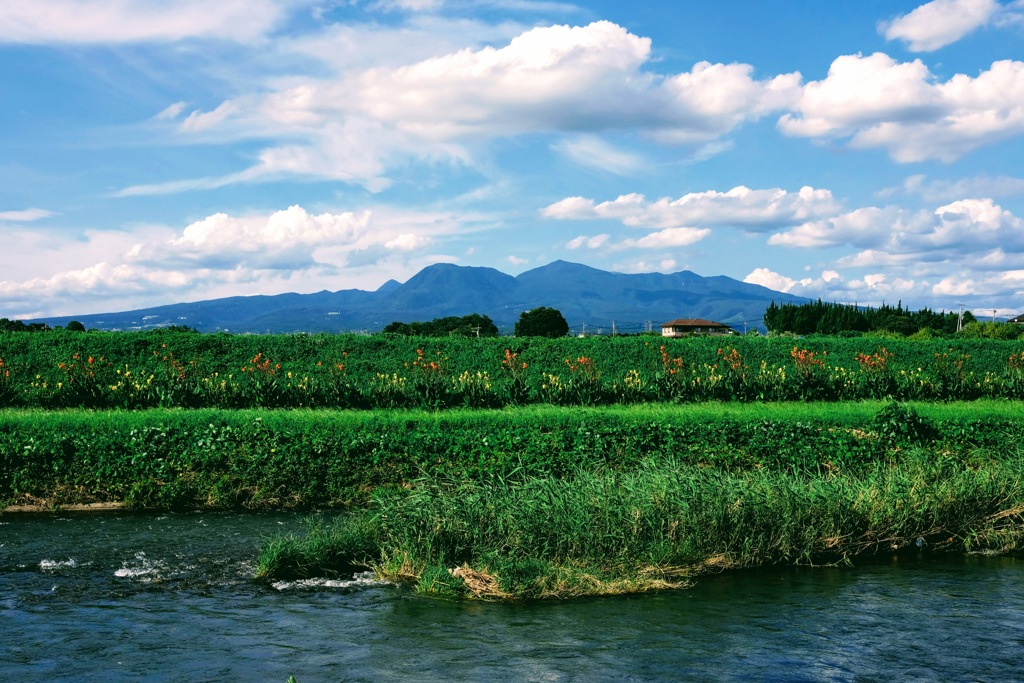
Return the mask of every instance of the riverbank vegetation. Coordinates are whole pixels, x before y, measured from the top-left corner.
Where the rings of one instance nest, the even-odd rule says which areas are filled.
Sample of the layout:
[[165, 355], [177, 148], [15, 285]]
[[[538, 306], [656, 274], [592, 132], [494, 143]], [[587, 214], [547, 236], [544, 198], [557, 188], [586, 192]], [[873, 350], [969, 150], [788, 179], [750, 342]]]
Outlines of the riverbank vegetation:
[[121, 503], [132, 509], [327, 509], [343, 511], [337, 520], [314, 523], [306, 537], [270, 540], [259, 560], [264, 579], [332, 574], [366, 567], [428, 593], [499, 598], [565, 597], [681, 586], [706, 571], [787, 562], [836, 562], [874, 551], [918, 547], [965, 551], [1020, 552], [1024, 504], [1024, 422], [1019, 419], [1024, 391], [1024, 347], [1021, 342], [971, 338], [907, 339], [899, 336], [663, 338], [649, 336], [575, 339], [311, 335], [203, 335], [184, 330], [116, 334], [56, 330], [0, 333], [0, 502], [0, 507]]
[[370, 508], [330, 521], [314, 522], [305, 538], [280, 538], [266, 545], [257, 572], [265, 578], [295, 578], [371, 568], [382, 577], [413, 584], [420, 592], [445, 596], [471, 596], [486, 599], [562, 598], [682, 587], [701, 574], [727, 569], [785, 563], [839, 562], [864, 554], [911, 548], [931, 550], [1013, 552], [1024, 547], [1021, 523], [1024, 512], [1024, 460], [1019, 453], [980, 464], [915, 448], [893, 461], [878, 462], [844, 472], [704, 467], [674, 460], [647, 460], [631, 470], [580, 470], [571, 476], [454, 481], [437, 477], [420, 479], [408, 490], [381, 491]]

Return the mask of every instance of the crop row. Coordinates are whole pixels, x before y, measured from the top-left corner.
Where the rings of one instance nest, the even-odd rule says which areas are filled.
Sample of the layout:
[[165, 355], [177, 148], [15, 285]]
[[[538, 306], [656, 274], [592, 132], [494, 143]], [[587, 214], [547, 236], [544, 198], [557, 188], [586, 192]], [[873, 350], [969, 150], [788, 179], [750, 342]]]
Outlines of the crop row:
[[900, 400], [959, 400], [1024, 397], [1024, 344], [974, 339], [959, 342], [877, 339], [698, 338], [673, 340], [645, 337], [570, 339], [412, 339], [388, 336], [322, 335], [233, 336], [186, 333], [54, 333], [43, 335], [16, 333], [0, 335], [0, 406], [35, 408], [149, 408], [153, 407], [222, 408], [436, 408], [461, 407], [487, 408], [534, 403], [561, 405], [603, 405], [653, 402], [843, 400], [891, 397]]

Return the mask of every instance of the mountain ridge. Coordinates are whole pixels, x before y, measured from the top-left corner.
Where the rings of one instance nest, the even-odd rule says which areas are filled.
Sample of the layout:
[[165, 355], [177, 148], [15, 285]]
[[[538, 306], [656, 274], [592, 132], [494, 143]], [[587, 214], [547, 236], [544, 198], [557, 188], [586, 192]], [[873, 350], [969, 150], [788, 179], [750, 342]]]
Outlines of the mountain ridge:
[[149, 329], [181, 324], [204, 332], [269, 333], [296, 332], [376, 332], [393, 321], [410, 322], [475, 313], [489, 316], [502, 331], [509, 333], [523, 311], [545, 305], [560, 310], [574, 331], [602, 331], [637, 332], [677, 318], [703, 318], [730, 325], [741, 331], [752, 328], [763, 330], [762, 316], [769, 303], [801, 303], [806, 299], [723, 276], [701, 276], [689, 271], [631, 274], [605, 271], [578, 263], [559, 260], [512, 276], [493, 268], [439, 263], [425, 267], [402, 284], [390, 279], [374, 291], [353, 289], [299, 294], [237, 296], [108, 313], [37, 318], [33, 321], [56, 326], [77, 320], [90, 329], [109, 330]]

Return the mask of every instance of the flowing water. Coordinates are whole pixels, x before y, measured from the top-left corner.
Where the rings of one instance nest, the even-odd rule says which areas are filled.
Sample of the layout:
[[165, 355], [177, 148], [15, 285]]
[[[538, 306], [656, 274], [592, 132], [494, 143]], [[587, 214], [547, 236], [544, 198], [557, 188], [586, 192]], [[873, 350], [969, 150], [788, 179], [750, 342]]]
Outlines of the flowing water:
[[325, 681], [474, 681], [729, 680], [806, 681], [833, 680], [1024, 680], [1024, 560], [1011, 558], [906, 556], [845, 568], [808, 568], [732, 573], [704, 578], [691, 590], [640, 596], [522, 604], [493, 604], [431, 600], [363, 575], [346, 580], [261, 584], [252, 581], [253, 561], [264, 537], [301, 528], [300, 516], [288, 514], [216, 514], [136, 515], [119, 514], [0, 516], [0, 681], [286, 681], [291, 674], [301, 683]]

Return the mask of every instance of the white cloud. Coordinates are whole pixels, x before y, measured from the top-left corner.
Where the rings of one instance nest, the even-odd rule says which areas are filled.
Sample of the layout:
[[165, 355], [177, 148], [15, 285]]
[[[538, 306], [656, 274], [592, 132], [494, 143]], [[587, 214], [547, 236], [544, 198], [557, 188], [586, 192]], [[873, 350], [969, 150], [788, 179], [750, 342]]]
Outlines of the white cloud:
[[563, 140], [553, 145], [554, 149], [567, 156], [580, 165], [598, 169], [619, 175], [627, 175], [635, 173], [645, 167], [645, 162], [641, 156], [615, 147], [598, 137], [591, 135], [585, 135]]
[[888, 40], [903, 40], [910, 50], [917, 52], [933, 51], [952, 43], [990, 22], [1000, 10], [1000, 4], [995, 0], [934, 0], [916, 8], [911, 12], [881, 25], [880, 29]]
[[904, 223], [909, 219], [904, 210], [892, 207], [888, 208], [864, 207], [841, 215], [808, 222], [786, 231], [771, 235], [768, 240], [769, 245], [808, 248], [819, 248], [849, 244], [862, 247], [882, 244], [898, 231], [905, 228]]
[[526, 265], [529, 261], [526, 259], [521, 258], [514, 255], [509, 255], [506, 260], [509, 263], [515, 266], [519, 266]]
[[187, 108], [188, 104], [182, 100], [169, 105], [163, 110], [154, 116], [154, 120], [159, 121], [174, 120]]
[[370, 231], [370, 212], [310, 215], [300, 206], [292, 206], [286, 210], [276, 212], [268, 217], [238, 218], [221, 213], [212, 215], [185, 228], [181, 235], [154, 249], [154, 253], [148, 256], [144, 250], [138, 253], [138, 258], [152, 263], [180, 259], [210, 267], [231, 267], [242, 266], [275, 269], [294, 269], [314, 266], [313, 249], [320, 246], [356, 243]]
[[777, 273], [767, 268], [756, 268], [742, 280], [747, 283], [759, 285], [777, 291], [787, 293], [795, 286], [799, 283], [792, 278]]
[[922, 62], [899, 63], [881, 52], [869, 56], [855, 55], [838, 57], [833, 63], [825, 80], [807, 83], [793, 113], [783, 115], [777, 124], [786, 135], [850, 139], [850, 146], [857, 148], [883, 147], [898, 162], [916, 162], [932, 159], [950, 162], [978, 147], [1024, 133], [1024, 62], [1005, 60], [995, 62], [975, 78], [959, 73], [945, 82], [937, 82]]
[[961, 297], [975, 293], [978, 289], [977, 283], [970, 279], [966, 279], [958, 276], [950, 276], [943, 279], [932, 287], [932, 293], [937, 296], [954, 297]]
[[875, 53], [866, 57], [860, 54], [837, 57], [831, 65], [826, 80], [807, 82], [796, 108], [800, 115], [785, 114], [780, 120], [780, 127], [786, 134], [813, 137], [848, 134], [862, 127], [875, 124], [880, 121], [904, 121], [932, 117], [942, 110], [942, 96], [931, 83], [928, 69], [919, 59], [909, 63], [899, 63], [883, 53]]
[[234, 138], [290, 137], [296, 142], [262, 151], [260, 164], [232, 180], [253, 180], [280, 174], [310, 175], [372, 185], [384, 183], [387, 169], [410, 160], [471, 163], [471, 146], [496, 138], [536, 133], [571, 134], [575, 137], [555, 146], [578, 161], [591, 162], [620, 174], [637, 170], [640, 160], [594, 137], [598, 134], [617, 131], [634, 132], [672, 144], [710, 144], [743, 123], [791, 105], [799, 97], [800, 74], [787, 74], [764, 80], [755, 79], [750, 65], [698, 63], [690, 72], [664, 76], [643, 69], [651, 60], [651, 41], [610, 22], [600, 21], [584, 26], [551, 26], [521, 32], [501, 47], [466, 48], [403, 65], [341, 70], [333, 79], [290, 79], [285, 83], [268, 83], [269, 95], [243, 95], [221, 103], [211, 111], [193, 111], [177, 128], [182, 136], [200, 141]]
[[931, 214], [910, 211], [897, 207], [866, 207], [831, 218], [806, 223], [790, 230], [772, 235], [768, 241], [769, 245], [808, 248], [816, 248], [849, 245], [865, 249], [848, 263], [859, 265], [882, 262], [902, 262], [899, 257], [909, 255], [921, 262], [949, 259], [958, 254], [968, 257], [1001, 248], [1024, 252], [1024, 221], [987, 198], [961, 200], [939, 207]]
[[357, 100], [365, 114], [423, 138], [448, 140], [470, 136], [499, 136], [538, 131], [600, 131], [638, 128], [681, 141], [711, 140], [742, 122], [787, 105], [798, 93], [799, 76], [790, 74], [767, 81], [754, 81], [750, 65], [699, 63], [689, 72], [663, 78], [640, 69], [650, 58], [651, 39], [637, 37], [614, 23], [601, 21], [582, 27], [554, 26], [532, 29], [512, 39], [506, 47], [464, 50], [395, 69], [370, 69], [359, 78]]
[[781, 189], [753, 190], [742, 185], [725, 192], [711, 191], [686, 194], [677, 199], [664, 198], [649, 203], [643, 195], [635, 194], [622, 195], [614, 200], [600, 203], [581, 197], [570, 197], [556, 202], [541, 210], [542, 215], [549, 218], [577, 220], [592, 219], [615, 219], [629, 226], [655, 228], [677, 228], [691, 226], [730, 226], [752, 231], [762, 231], [799, 224], [806, 220], [836, 213], [839, 208], [830, 191], [805, 187], [794, 193]]
[[680, 228], [668, 228], [650, 233], [642, 238], [630, 238], [617, 242], [612, 242], [610, 234], [602, 234], [591, 237], [585, 236], [579, 236], [566, 243], [565, 247], [572, 250], [584, 247], [593, 250], [605, 248], [610, 252], [632, 249], [670, 249], [690, 246], [708, 237], [712, 232], [708, 229], [682, 227]]
[[568, 249], [574, 250], [585, 246], [590, 249], [598, 249], [605, 245], [611, 238], [610, 234], [605, 233], [590, 237], [583, 235], [576, 237], [565, 244]]
[[244, 41], [255, 39], [265, 35], [282, 20], [289, 5], [297, 4], [294, 0], [177, 0], [172, 3], [155, 0], [47, 0], [43, 2], [5, 2], [0, 5], [0, 42], [31, 43], [116, 43], [150, 41], [167, 42], [197, 37]]
[[831, 301], [877, 305], [893, 297], [912, 295], [920, 296], [929, 294], [929, 283], [899, 277], [891, 278], [886, 273], [868, 273], [862, 277], [848, 280], [834, 270], [824, 270], [818, 278], [806, 277], [798, 280], [763, 267], [755, 269], [744, 278], [744, 282], [760, 285], [776, 291], [809, 298], [820, 298]]
[[371, 4], [371, 8], [386, 11], [393, 11], [398, 10], [416, 12], [438, 10], [443, 4], [443, 0], [377, 0]]
[[7, 211], [0, 212], [0, 221], [21, 222], [30, 222], [50, 217], [56, 215], [52, 212], [47, 210], [36, 208], [31, 209]]
[[384, 242], [383, 246], [388, 249], [407, 251], [411, 251], [424, 248], [433, 242], [430, 238], [422, 235], [411, 233], [403, 233], [392, 239]]
[[647, 261], [642, 259], [618, 263], [613, 266], [614, 272], [635, 273], [650, 273], [655, 272], [666, 273], [675, 272], [679, 266], [675, 259], [667, 258], [656, 262]]
[[131, 231], [89, 231], [82, 239], [55, 241], [25, 228], [4, 235], [17, 257], [0, 255], [0, 270], [7, 278], [0, 282], [0, 303], [7, 311], [26, 311], [43, 316], [121, 310], [176, 301], [255, 293], [273, 293], [362, 286], [372, 289], [390, 277], [406, 277], [424, 265], [452, 258], [425, 251], [438, 239], [454, 233], [477, 218], [379, 208], [371, 211], [312, 214], [298, 205], [267, 215], [236, 216], [216, 213], [176, 231], [160, 226]]
[[625, 240], [618, 248], [675, 248], [689, 246], [703, 240], [712, 232], [708, 229], [687, 228], [668, 228], [649, 234], [642, 238]]

